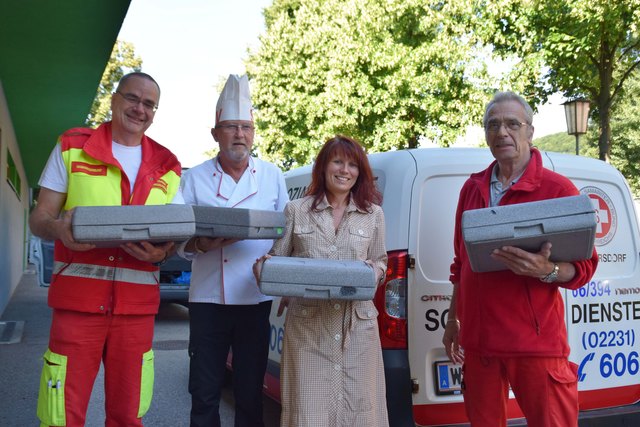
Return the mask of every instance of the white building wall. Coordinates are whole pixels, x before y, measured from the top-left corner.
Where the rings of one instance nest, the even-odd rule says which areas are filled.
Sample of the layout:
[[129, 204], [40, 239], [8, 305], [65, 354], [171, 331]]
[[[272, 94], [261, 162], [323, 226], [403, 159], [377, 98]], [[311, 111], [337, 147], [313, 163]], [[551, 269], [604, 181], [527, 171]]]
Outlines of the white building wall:
[[[18, 284], [27, 265], [27, 254], [29, 198], [30, 193], [20, 153], [1, 81], [0, 82], [0, 315], [2, 314]], [[7, 175], [9, 151], [21, 180], [20, 191], [18, 195], [7, 180]]]

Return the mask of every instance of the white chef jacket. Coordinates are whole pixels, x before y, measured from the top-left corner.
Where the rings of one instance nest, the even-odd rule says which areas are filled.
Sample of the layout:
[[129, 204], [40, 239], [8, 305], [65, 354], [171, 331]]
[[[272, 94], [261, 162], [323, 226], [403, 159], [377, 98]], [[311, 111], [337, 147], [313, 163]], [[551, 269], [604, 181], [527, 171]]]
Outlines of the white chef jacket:
[[[283, 174], [279, 168], [272, 164], [253, 157], [250, 158], [248, 167], [238, 182], [223, 171], [216, 157], [185, 171], [181, 180], [182, 193], [186, 204], [219, 207], [235, 207], [251, 209], [282, 211], [289, 199]], [[198, 302], [237, 305], [257, 304], [273, 298], [263, 295], [258, 288], [252, 269], [254, 262], [269, 251], [273, 244], [273, 240], [265, 239], [260, 240], [246, 239], [218, 249], [214, 249], [202, 254], [193, 254], [185, 251], [186, 242], [178, 246], [178, 255], [192, 260], [192, 271], [189, 298], [189, 302]]]

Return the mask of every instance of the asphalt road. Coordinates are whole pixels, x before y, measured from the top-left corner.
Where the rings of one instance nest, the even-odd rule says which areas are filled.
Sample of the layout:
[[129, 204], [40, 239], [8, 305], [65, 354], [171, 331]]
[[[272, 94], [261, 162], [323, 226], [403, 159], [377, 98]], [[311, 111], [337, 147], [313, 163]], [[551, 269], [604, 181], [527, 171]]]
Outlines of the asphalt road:
[[[4, 340], [17, 342], [0, 344], [0, 427], [19, 427], [40, 426], [36, 415], [37, 393], [42, 362], [41, 358], [47, 347], [51, 313], [46, 303], [47, 289], [38, 286], [36, 276], [32, 270], [25, 273], [10, 303], [0, 319], [0, 335]], [[162, 304], [156, 322], [153, 348], [155, 353], [155, 377], [154, 396], [150, 410], [143, 420], [145, 427], [180, 427], [189, 425], [190, 396], [187, 391], [188, 365], [187, 345], [188, 341], [188, 309], [180, 304]], [[104, 426], [104, 407], [103, 378], [101, 373], [97, 378], [87, 414], [87, 427]], [[230, 389], [225, 388], [221, 405], [222, 426], [233, 426], [233, 399]], [[279, 426], [280, 406], [265, 396], [265, 427]], [[15, 333], [9, 334], [9, 324]]]

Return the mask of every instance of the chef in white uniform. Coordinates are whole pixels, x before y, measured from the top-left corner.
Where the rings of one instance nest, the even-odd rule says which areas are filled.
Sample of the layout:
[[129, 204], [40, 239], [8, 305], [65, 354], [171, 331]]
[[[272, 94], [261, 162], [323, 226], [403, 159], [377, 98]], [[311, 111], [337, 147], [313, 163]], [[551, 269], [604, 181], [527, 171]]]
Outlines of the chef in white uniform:
[[[178, 254], [193, 261], [189, 300], [190, 320], [190, 341], [189, 345], [190, 365], [189, 391], [192, 395], [191, 426], [220, 426], [219, 404], [229, 349], [232, 349], [236, 426], [263, 426], [262, 409], [262, 383], [267, 363], [270, 327], [269, 320], [272, 298], [262, 294], [256, 284], [252, 269], [252, 264], [272, 247], [273, 240], [241, 240], [218, 238], [195, 237], [179, 246]], [[219, 98], [216, 108], [216, 124], [211, 132], [220, 149], [216, 157], [186, 171], [182, 179], [182, 191], [186, 203], [194, 205], [282, 211], [289, 198], [281, 169], [272, 164], [250, 155], [255, 133], [252, 107], [247, 76], [230, 75]]]

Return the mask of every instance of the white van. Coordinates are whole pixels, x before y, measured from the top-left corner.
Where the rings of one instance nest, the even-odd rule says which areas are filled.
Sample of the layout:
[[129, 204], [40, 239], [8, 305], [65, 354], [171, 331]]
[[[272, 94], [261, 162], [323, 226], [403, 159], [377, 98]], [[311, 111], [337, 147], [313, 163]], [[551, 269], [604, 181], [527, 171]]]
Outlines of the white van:
[[[435, 426], [467, 423], [460, 392], [461, 366], [449, 364], [441, 341], [452, 291], [449, 268], [453, 258], [453, 233], [455, 213], [460, 188], [470, 174], [485, 169], [493, 159], [488, 149], [426, 148], [371, 154], [369, 159], [384, 199], [383, 204], [386, 220], [386, 246], [389, 253], [389, 272], [386, 283], [378, 289], [375, 301], [380, 313], [379, 322], [387, 385], [387, 401], [391, 426]], [[599, 222], [595, 241], [600, 260], [594, 279], [577, 291], [562, 290], [566, 306], [566, 317], [572, 361], [579, 365], [580, 425], [640, 425], [640, 343], [640, 294], [639, 231], [632, 197], [623, 176], [610, 165], [598, 160], [548, 152], [543, 152], [544, 166], [570, 178], [579, 189], [597, 202]], [[279, 401], [279, 365], [282, 346], [284, 317], [276, 317], [277, 301], [273, 304], [269, 363], [264, 392]], [[310, 182], [311, 167], [305, 166], [285, 174], [290, 198], [301, 198]], [[509, 419], [521, 419], [522, 415], [512, 397], [509, 407]]]

